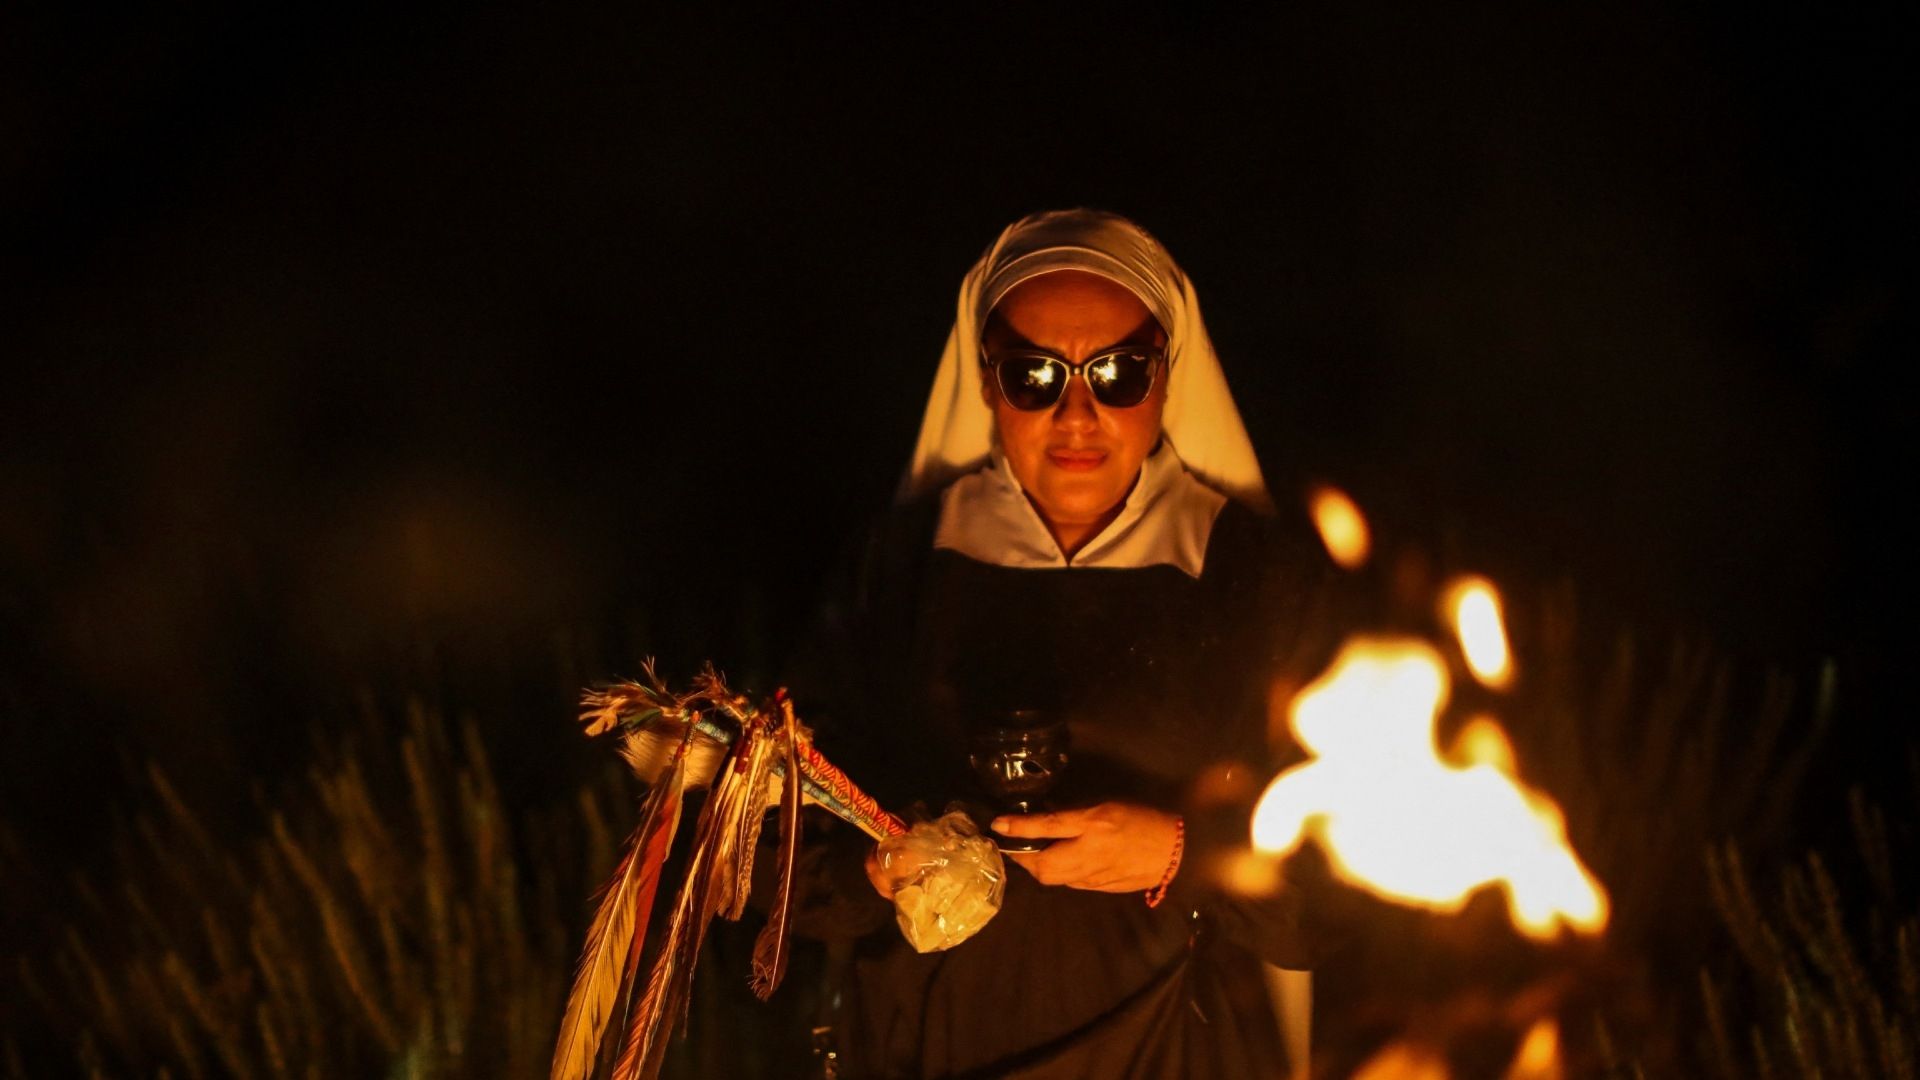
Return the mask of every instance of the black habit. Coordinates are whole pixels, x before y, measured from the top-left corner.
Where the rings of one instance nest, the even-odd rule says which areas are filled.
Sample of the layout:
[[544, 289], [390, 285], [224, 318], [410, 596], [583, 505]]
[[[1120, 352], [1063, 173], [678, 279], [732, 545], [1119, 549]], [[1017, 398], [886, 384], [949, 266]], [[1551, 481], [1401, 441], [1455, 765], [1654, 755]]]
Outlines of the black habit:
[[1170, 564], [1131, 569], [1019, 569], [990, 565], [932, 545], [937, 502], [898, 508], [868, 531], [787, 681], [823, 752], [890, 809], [939, 814], [953, 801], [981, 799], [967, 765], [967, 731], [1012, 708], [1035, 707], [1056, 711], [1069, 725], [1073, 758], [1051, 800], [1063, 808], [1123, 799], [1187, 815], [1188, 852], [1163, 904], [1149, 909], [1141, 893], [1115, 894], [1041, 885], [1010, 861], [1003, 909], [977, 936], [943, 953], [915, 954], [861, 870], [870, 842], [849, 828], [815, 830], [804, 860], [799, 930], [834, 942], [842, 962], [832, 1033], [843, 1077], [1222, 1077], [1282, 1075], [1283, 1055], [1260, 964], [1308, 968], [1322, 945], [1310, 885], [1297, 882], [1268, 899], [1230, 897], [1209, 880], [1217, 856], [1244, 842], [1251, 800], [1282, 763], [1269, 736], [1268, 689], [1284, 670], [1309, 670], [1316, 649], [1308, 630], [1324, 623], [1326, 562], [1305, 519], [1265, 520], [1230, 502], [1214, 523], [1198, 579]]

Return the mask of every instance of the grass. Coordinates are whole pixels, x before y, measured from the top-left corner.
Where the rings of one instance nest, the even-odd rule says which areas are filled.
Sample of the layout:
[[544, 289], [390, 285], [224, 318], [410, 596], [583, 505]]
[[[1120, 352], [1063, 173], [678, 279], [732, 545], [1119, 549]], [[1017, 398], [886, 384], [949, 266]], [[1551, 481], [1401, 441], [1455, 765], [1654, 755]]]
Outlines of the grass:
[[[437, 715], [414, 706], [396, 741], [354, 740], [263, 811], [260, 834], [247, 845], [224, 847], [160, 770], [149, 773], [152, 807], [118, 843], [107, 879], [74, 881], [72, 917], [43, 955], [17, 960], [18, 981], [43, 1033], [38, 1055], [65, 1043], [76, 1071], [89, 1076], [270, 1077], [536, 1075], [545, 1068], [573, 948], [573, 910], [615, 842], [608, 823], [622, 818], [619, 778], [583, 789], [571, 805], [525, 816], [508, 812], [472, 724], [451, 733]], [[10, 1055], [15, 1075], [27, 1075], [17, 1041]]]
[[[1710, 1064], [1719, 1077], [1816, 1076], [1839, 1078], [1910, 1080], [1920, 1074], [1920, 899], [1912, 891], [1910, 856], [1915, 839], [1911, 819], [1892, 829], [1884, 812], [1856, 788], [1849, 801], [1856, 846], [1851, 853], [1857, 886], [1845, 890], [1817, 851], [1790, 866], [1763, 893], [1733, 845], [1709, 852], [1708, 869], [1715, 901], [1740, 962], [1701, 970], [1700, 988], [1711, 1036]], [[1920, 760], [1916, 760], [1914, 791], [1920, 792]]]

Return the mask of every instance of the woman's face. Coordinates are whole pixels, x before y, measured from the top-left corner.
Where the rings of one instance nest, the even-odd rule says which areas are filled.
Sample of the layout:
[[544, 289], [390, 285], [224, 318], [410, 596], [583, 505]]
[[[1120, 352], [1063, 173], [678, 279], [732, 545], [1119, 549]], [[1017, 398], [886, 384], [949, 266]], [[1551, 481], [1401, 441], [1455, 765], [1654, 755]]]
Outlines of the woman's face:
[[[1083, 376], [1070, 379], [1062, 397], [1052, 408], [1026, 412], [1009, 406], [989, 373], [983, 393], [993, 411], [999, 438], [1013, 472], [1066, 553], [1070, 555], [1113, 520], [1159, 438], [1167, 383], [1163, 370], [1146, 400], [1129, 408], [1112, 408], [1095, 401]], [[1029, 279], [1008, 292], [995, 306], [982, 336], [988, 358], [1007, 348], [1037, 347], [1076, 364], [1103, 350], [1122, 345], [1165, 345], [1165, 335], [1145, 306], [1131, 291], [1108, 279], [1085, 271], [1062, 270]]]

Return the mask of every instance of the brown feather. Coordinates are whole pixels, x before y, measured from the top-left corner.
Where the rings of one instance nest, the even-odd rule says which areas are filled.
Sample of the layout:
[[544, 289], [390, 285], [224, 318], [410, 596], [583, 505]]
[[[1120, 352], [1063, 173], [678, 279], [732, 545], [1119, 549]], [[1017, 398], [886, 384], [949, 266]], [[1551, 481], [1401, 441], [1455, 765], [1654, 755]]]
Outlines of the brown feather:
[[637, 960], [664, 863], [680, 818], [682, 785], [679, 773], [686, 754], [678, 753], [643, 802], [640, 824], [629, 840], [623, 856], [606, 888], [588, 933], [576, 977], [561, 1024], [550, 1075], [553, 1080], [590, 1080], [594, 1072], [604, 1029]]
[[623, 726], [649, 726], [662, 721], [685, 722], [689, 711], [687, 706], [701, 695], [674, 695], [658, 676], [653, 659], [643, 660], [642, 681], [624, 681], [582, 692], [580, 720], [586, 725], [585, 734], [596, 736]]
[[782, 718], [779, 748], [784, 758], [784, 788], [780, 801], [779, 841], [776, 888], [766, 923], [756, 940], [752, 956], [751, 989], [760, 1000], [767, 1000], [783, 979], [787, 965], [793, 914], [792, 891], [802, 825], [798, 744], [798, 725], [790, 702], [783, 698], [780, 703]]
[[747, 781], [742, 789], [743, 805], [731, 809], [738, 828], [723, 836], [712, 867], [715, 911], [730, 920], [738, 920], [744, 912], [750, 891], [752, 867], [766, 811], [772, 803], [771, 766], [775, 750], [768, 717], [745, 696], [733, 692], [718, 671], [709, 663], [695, 679], [695, 694], [739, 723], [743, 731], [751, 728], [757, 735], [754, 751], [742, 759]]
[[700, 946], [716, 908], [714, 864], [726, 838], [739, 835], [738, 814], [752, 801], [745, 797], [746, 770], [735, 767], [736, 760], [750, 763], [760, 738], [753, 725], [747, 725], [732, 746], [702, 812], [681, 890], [675, 903], [662, 948], [655, 961], [642, 998], [630, 1017], [620, 1054], [614, 1065], [612, 1080], [648, 1080], [657, 1075], [669, 1037], [684, 1020]]
[[726, 845], [717, 853], [713, 871], [716, 875], [714, 905], [716, 912], [731, 921], [737, 921], [744, 912], [750, 891], [752, 868], [769, 801], [769, 781], [776, 743], [758, 719], [748, 721], [764, 734], [754, 740], [740, 792], [741, 805], [731, 813], [735, 826]]

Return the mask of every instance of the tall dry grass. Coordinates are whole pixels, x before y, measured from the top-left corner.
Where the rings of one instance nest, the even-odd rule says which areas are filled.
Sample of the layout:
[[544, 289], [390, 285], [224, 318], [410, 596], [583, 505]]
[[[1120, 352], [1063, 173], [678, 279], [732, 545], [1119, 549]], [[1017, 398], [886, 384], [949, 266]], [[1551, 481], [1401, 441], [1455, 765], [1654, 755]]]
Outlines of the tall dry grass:
[[[571, 961], [576, 914], [594, 876], [610, 864], [625, 793], [617, 775], [580, 791], [572, 805], [526, 814], [505, 806], [480, 739], [470, 722], [451, 733], [438, 715], [416, 705], [396, 739], [357, 738], [264, 806], [256, 837], [241, 844], [218, 838], [161, 771], [149, 770], [151, 807], [116, 846], [111, 874], [71, 883], [72, 906], [64, 932], [39, 955], [17, 959], [15, 975], [37, 1039], [12, 1030], [5, 1064], [13, 1076], [46, 1075], [35, 1068], [68, 1067], [85, 1076], [274, 1077], [537, 1075], [545, 1068]], [[25, 1055], [49, 1056], [64, 1045], [72, 1058], [30, 1065]]]
[[[1804, 826], [1836, 797], [1829, 745], [1846, 675], [1829, 663], [1796, 679], [1776, 670], [1745, 670], [1708, 646], [1678, 642], [1657, 650], [1621, 633], [1604, 652], [1580, 643], [1567, 596], [1543, 602], [1529, 625], [1536, 662], [1532, 687], [1518, 702], [1523, 760], [1537, 761], [1536, 776], [1566, 807], [1572, 842], [1610, 889], [1614, 915], [1606, 934], [1606, 987], [1590, 1012], [1600, 1060], [1609, 1076], [1760, 1076], [1759, 1062], [1727, 1056], [1723, 1029], [1731, 1024], [1771, 1047], [1772, 1075], [1876, 1076], [1878, 1072], [1799, 1071], [1791, 1063], [1825, 1059], [1785, 1056], [1778, 1049], [1805, 1040], [1804, 1011], [1779, 1011], [1765, 994], [1716, 992], [1739, 978], [1729, 961], [1737, 953], [1753, 957], [1760, 910], [1753, 890], [1790, 895], [1800, 930], [1810, 927], [1806, 898], [1822, 895], [1821, 938], [1775, 936], [1777, 964], [1795, 948], [1825, 957], [1872, 947], [1836, 913], [1841, 897], [1804, 846], [1821, 832]], [[1819, 1000], [1846, 1010], [1868, 1007], [1859, 982], [1839, 998], [1812, 990], [1803, 965], [1791, 973], [1802, 1007]]]
[[[1889, 779], [1879, 762], [1843, 759], [1833, 740], [1852, 673], [1829, 663], [1799, 677], [1738, 666], [1710, 647], [1677, 643], [1656, 651], [1621, 634], [1602, 663], [1595, 648], [1580, 646], [1566, 595], [1541, 605], [1529, 625], [1536, 664], [1532, 688], [1519, 701], [1522, 757], [1567, 809], [1571, 839], [1611, 889], [1615, 917], [1607, 930], [1610, 982], [1591, 1015], [1607, 1076], [1809, 1077], [1912, 1080], [1920, 1071], [1920, 893], [1912, 852], [1920, 849], [1920, 747], [1910, 745], [1904, 785], [1895, 779], [1891, 813], [1847, 778]], [[1852, 826], [1844, 837], [1827, 823], [1842, 817]], [[1874, 718], [1850, 714], [1845, 722], [1866, 727]]]
[[[1920, 815], [1892, 820], [1857, 787], [1848, 798], [1854, 845], [1840, 871], [1852, 871], [1848, 888], [1820, 852], [1810, 853], [1762, 886], [1745, 864], [1737, 847], [1728, 845], [1709, 852], [1708, 871], [1714, 898], [1739, 960], [1700, 971], [1700, 991], [1708, 1019], [1711, 1051], [1704, 1055], [1717, 1077], [1821, 1076], [1841, 1080], [1911, 1080], [1920, 1075], [1920, 891], [1915, 890], [1913, 854]], [[1920, 755], [1911, 759], [1913, 811], [1920, 811]]]

